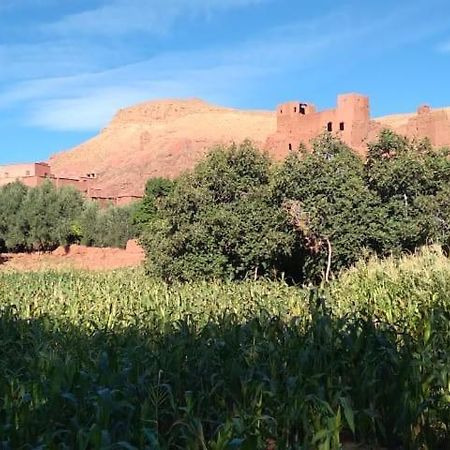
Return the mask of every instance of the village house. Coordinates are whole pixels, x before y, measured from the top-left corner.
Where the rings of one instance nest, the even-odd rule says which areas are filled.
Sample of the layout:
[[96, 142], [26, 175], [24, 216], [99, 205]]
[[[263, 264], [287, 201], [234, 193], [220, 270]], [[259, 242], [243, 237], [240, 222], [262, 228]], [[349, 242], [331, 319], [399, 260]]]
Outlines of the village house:
[[0, 165], [0, 187], [15, 181], [19, 181], [29, 187], [36, 187], [47, 181], [53, 183], [56, 187], [71, 186], [80, 191], [83, 195], [92, 200], [98, 202], [101, 206], [105, 206], [109, 204], [114, 204], [118, 206], [123, 206], [138, 200], [143, 197], [138, 195], [128, 193], [117, 196], [108, 195], [102, 192], [102, 189], [95, 187], [95, 182], [97, 181], [97, 177], [95, 173], [91, 173], [78, 177], [58, 177], [53, 174], [50, 165], [44, 162], [38, 163], [13, 164], [9, 165]]

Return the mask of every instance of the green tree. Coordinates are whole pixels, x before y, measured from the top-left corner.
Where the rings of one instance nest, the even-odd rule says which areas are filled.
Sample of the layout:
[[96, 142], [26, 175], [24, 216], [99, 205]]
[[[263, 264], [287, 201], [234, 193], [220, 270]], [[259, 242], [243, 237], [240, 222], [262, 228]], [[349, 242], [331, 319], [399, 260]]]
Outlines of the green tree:
[[447, 218], [441, 216], [446, 213], [441, 209], [445, 203], [444, 199], [444, 192], [448, 192], [450, 180], [450, 161], [448, 157], [448, 151], [433, 149], [427, 140], [419, 141], [411, 141], [388, 130], [384, 130], [377, 141], [369, 145], [369, 150], [366, 168], [366, 177], [368, 186], [379, 198], [382, 206], [383, 226], [379, 231], [374, 247], [379, 254], [398, 253], [405, 251], [412, 251], [432, 240], [440, 242], [447, 222]]
[[98, 219], [100, 209], [97, 203], [93, 201], [89, 201], [85, 203], [80, 219], [81, 244], [87, 246], [96, 246], [98, 242], [101, 231], [99, 228]]
[[29, 190], [25, 199], [22, 205], [22, 219], [26, 225], [27, 230], [26, 239], [26, 245], [29, 250], [50, 250], [60, 245], [65, 245], [70, 243], [78, 238], [76, 228], [76, 224], [80, 217], [83, 205], [83, 199], [80, 193], [71, 187], [65, 187], [58, 189], [49, 181], [37, 187]]
[[57, 211], [58, 219], [56, 223], [56, 234], [59, 245], [66, 245], [79, 242], [81, 237], [81, 232], [80, 219], [84, 206], [85, 200], [79, 191], [71, 187], [63, 187], [57, 190]]
[[23, 204], [28, 192], [28, 188], [20, 182], [15, 182], [3, 186], [0, 190], [0, 251], [8, 251], [24, 250], [26, 246], [28, 229], [23, 216]]
[[295, 253], [299, 253], [297, 232], [290, 226], [286, 213], [271, 202], [269, 187], [271, 163], [267, 156], [255, 149], [251, 143], [247, 141], [239, 146], [233, 145], [228, 148], [217, 148], [189, 174], [182, 176], [168, 195], [159, 202], [155, 218], [147, 225], [142, 239], [147, 255], [147, 270], [168, 280], [216, 279], [241, 279], [247, 276], [272, 275], [276, 272], [292, 270]]
[[426, 212], [427, 216], [430, 217], [430, 237], [436, 242], [441, 244], [448, 253], [450, 253], [450, 181], [438, 191], [433, 202], [429, 202], [425, 201], [422, 207]]
[[137, 231], [132, 219], [136, 214], [136, 205], [121, 207], [112, 206], [101, 209], [98, 204], [84, 199], [80, 192], [71, 187], [56, 188], [49, 180], [37, 187], [29, 189], [19, 182], [8, 184], [0, 189], [0, 251], [14, 251], [51, 250], [60, 245], [66, 245], [79, 242], [87, 246], [116, 247], [125, 247], [127, 240], [137, 236]]
[[105, 209], [100, 209], [98, 219], [98, 234], [97, 245], [101, 247], [110, 247], [125, 248], [127, 241], [135, 237], [136, 233], [135, 227], [133, 223], [133, 217], [134, 209], [133, 205], [120, 207], [112, 206]]
[[135, 216], [136, 208], [135, 204], [121, 207], [111, 205], [105, 208], [100, 208], [96, 202], [87, 201], [80, 218], [81, 244], [88, 246], [124, 248], [129, 239], [134, 239], [137, 235], [137, 230], [132, 218]]
[[313, 141], [313, 148], [311, 154], [304, 151], [291, 153], [276, 171], [272, 185], [272, 197], [279, 206], [290, 205], [290, 213], [294, 215], [296, 228], [302, 232], [304, 241], [309, 253], [305, 260], [305, 278], [316, 279], [325, 274], [327, 265], [330, 259], [332, 269], [337, 270], [350, 265], [357, 261], [366, 249], [371, 247], [373, 238], [380, 226], [379, 201], [366, 185], [363, 161], [355, 155], [353, 151], [338, 139], [329, 133], [325, 133]]
[[149, 222], [154, 219], [157, 213], [158, 203], [172, 191], [174, 187], [174, 181], [160, 177], [152, 178], [147, 181], [145, 191], [144, 197], [141, 202], [138, 203], [133, 214], [133, 222], [138, 232], [141, 233], [142, 231]]

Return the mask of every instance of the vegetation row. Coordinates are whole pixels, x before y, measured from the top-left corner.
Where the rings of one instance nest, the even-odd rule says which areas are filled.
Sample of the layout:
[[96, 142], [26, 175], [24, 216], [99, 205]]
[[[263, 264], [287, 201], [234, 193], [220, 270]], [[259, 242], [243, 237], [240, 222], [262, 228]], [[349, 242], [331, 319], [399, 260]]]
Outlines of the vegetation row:
[[127, 240], [137, 235], [133, 223], [134, 207], [116, 207], [112, 205], [102, 208], [97, 204], [84, 198], [78, 191], [71, 187], [56, 188], [50, 181], [34, 188], [29, 188], [19, 182], [14, 182], [0, 188], [0, 251], [19, 252], [40, 250], [45, 251], [52, 250], [59, 246], [80, 243], [88, 246], [107, 247], [125, 247]]
[[[448, 151], [431, 149], [427, 142], [412, 142], [386, 131], [369, 147], [368, 160], [362, 161], [341, 142], [327, 133], [314, 141], [312, 153], [302, 147], [277, 164], [248, 143], [214, 150], [194, 170], [173, 181], [155, 178], [148, 182], [144, 201], [131, 209], [99, 209], [71, 190], [57, 190], [48, 184], [30, 190], [15, 182], [0, 191], [0, 243], [11, 250], [50, 249], [62, 243], [79, 242], [94, 245], [122, 245], [129, 236], [138, 234], [147, 253], [145, 269], [103, 273], [64, 272], [0, 273], [0, 449], [264, 449], [322, 450], [346, 448], [353, 443], [392, 448], [419, 449], [450, 449], [450, 164]], [[404, 256], [426, 245], [418, 256]]]
[[203, 282], [167, 285], [149, 279], [139, 270], [104, 273], [0, 273], [0, 442], [3, 449], [47, 448], [73, 449], [338, 449], [352, 442], [390, 448], [447, 449], [450, 445], [450, 262], [436, 249], [419, 256], [361, 263], [323, 290], [299, 289], [280, 282]]
[[327, 133], [314, 140], [312, 152], [302, 148], [289, 154], [282, 163], [275, 163], [247, 142], [242, 145], [216, 149], [192, 171], [172, 182], [164, 179], [153, 179], [148, 182], [146, 196], [136, 218], [147, 254], [147, 271], [169, 282], [203, 279], [239, 280], [258, 277], [281, 278], [305, 283], [328, 279], [368, 255], [386, 256], [412, 252], [426, 244], [439, 243], [447, 250], [450, 243], [450, 159], [448, 150], [435, 150], [425, 141], [411, 141], [385, 130], [376, 142], [369, 145], [367, 160], [363, 161], [338, 139]]

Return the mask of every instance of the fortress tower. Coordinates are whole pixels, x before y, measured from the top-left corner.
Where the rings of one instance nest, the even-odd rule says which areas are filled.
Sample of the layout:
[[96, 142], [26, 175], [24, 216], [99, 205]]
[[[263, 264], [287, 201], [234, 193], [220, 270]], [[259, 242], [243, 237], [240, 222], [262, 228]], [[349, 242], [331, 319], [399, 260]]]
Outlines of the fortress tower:
[[353, 93], [338, 96], [336, 108], [319, 112], [313, 104], [298, 101], [283, 103], [277, 107], [277, 132], [268, 138], [267, 147], [279, 157], [285, 156], [289, 151], [297, 149], [301, 143], [308, 145], [312, 139], [325, 131], [338, 134], [346, 144], [358, 151], [362, 149], [369, 133], [370, 123], [369, 97]]
[[359, 94], [346, 94], [344, 95], [339, 95], [337, 101], [337, 107], [335, 111], [336, 123], [336, 130], [340, 135], [343, 141], [352, 148], [359, 149], [363, 146], [368, 136], [370, 124], [370, 113], [369, 98]]

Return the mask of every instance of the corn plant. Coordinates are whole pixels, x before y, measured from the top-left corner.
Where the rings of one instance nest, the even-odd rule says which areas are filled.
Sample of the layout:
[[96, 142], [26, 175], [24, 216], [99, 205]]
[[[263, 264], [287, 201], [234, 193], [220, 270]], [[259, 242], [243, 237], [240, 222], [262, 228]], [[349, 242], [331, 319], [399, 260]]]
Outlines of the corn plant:
[[416, 256], [360, 264], [323, 289], [307, 289], [276, 282], [163, 284], [147, 278], [140, 270], [92, 273], [70, 271], [25, 273], [0, 272], [0, 449], [270, 449], [341, 449], [356, 443], [389, 448], [433, 449], [450, 448], [450, 263], [442, 253], [433, 249]]

